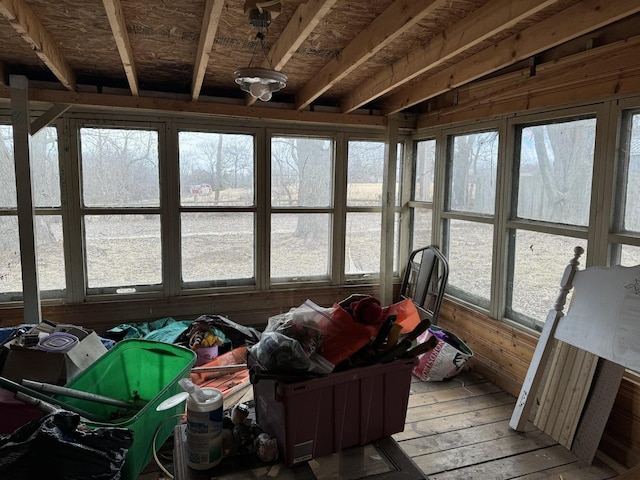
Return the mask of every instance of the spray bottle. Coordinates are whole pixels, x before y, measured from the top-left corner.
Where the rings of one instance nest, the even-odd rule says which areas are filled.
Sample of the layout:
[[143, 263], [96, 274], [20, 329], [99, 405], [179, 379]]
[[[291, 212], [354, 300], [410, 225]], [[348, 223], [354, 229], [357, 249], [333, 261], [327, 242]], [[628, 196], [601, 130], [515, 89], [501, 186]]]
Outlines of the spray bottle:
[[222, 460], [222, 438], [221, 434], [223, 427], [223, 394], [215, 388], [201, 388], [186, 377], [178, 381], [182, 388], [188, 393], [187, 404], [187, 463], [192, 469], [204, 470], [215, 466]]

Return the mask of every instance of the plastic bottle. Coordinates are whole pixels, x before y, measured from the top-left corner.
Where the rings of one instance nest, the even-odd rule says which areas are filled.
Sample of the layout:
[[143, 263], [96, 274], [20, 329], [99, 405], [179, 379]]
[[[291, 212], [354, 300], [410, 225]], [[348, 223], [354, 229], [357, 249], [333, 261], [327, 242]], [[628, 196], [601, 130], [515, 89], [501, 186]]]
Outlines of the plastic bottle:
[[209, 469], [217, 465], [222, 459], [223, 402], [223, 394], [215, 388], [200, 388], [188, 381], [180, 384], [189, 394], [187, 401], [187, 463], [189, 467], [199, 470]]

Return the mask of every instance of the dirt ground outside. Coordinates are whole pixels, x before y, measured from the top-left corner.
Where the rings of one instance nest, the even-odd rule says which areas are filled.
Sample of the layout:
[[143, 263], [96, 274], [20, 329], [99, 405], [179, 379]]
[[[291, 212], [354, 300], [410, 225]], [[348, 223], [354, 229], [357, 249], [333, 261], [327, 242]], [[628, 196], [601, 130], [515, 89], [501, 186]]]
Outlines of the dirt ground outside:
[[[158, 215], [105, 215], [86, 217], [85, 228], [89, 287], [105, 287], [161, 284], [162, 279], [160, 219]], [[190, 282], [218, 280], [250, 279], [254, 276], [255, 254], [254, 218], [252, 213], [222, 212], [184, 213], [181, 219], [183, 281]], [[520, 230], [516, 235], [515, 280], [511, 286], [513, 309], [542, 323], [557, 298], [561, 276], [577, 245], [586, 247], [586, 241]], [[327, 277], [330, 266], [330, 216], [324, 213], [316, 236], [296, 236], [299, 216], [292, 214], [274, 214], [273, 227], [269, 235], [271, 246], [271, 275], [276, 278]], [[447, 253], [450, 266], [449, 284], [488, 301], [491, 283], [492, 226], [456, 220], [451, 226], [451, 242]], [[347, 250], [337, 255], [344, 255], [348, 273], [370, 273], [379, 270], [380, 215], [376, 213], [349, 214], [347, 225]], [[41, 291], [64, 289], [64, 266], [60, 217], [48, 222], [48, 232], [38, 244], [38, 265]], [[20, 261], [17, 238], [8, 239], [8, 228], [0, 237], [5, 243], [0, 252], [0, 293], [21, 291]], [[379, 192], [377, 186], [371, 189], [362, 201], [371, 201]], [[232, 203], [245, 196], [229, 191], [226, 199]], [[417, 238], [426, 238], [424, 234], [418, 233]], [[587, 262], [583, 256], [581, 266]]]

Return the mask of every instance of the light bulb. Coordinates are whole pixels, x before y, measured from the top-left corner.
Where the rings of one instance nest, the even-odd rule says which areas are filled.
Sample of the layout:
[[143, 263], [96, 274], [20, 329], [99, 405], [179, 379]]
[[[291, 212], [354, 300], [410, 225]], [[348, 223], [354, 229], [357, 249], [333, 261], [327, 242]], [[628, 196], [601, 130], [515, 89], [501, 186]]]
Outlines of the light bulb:
[[259, 98], [260, 100], [266, 102], [272, 99], [272, 93], [270, 90], [266, 90]]
[[249, 93], [255, 98], [259, 98], [267, 92], [269, 91], [267, 89], [266, 91], [266, 86], [259, 82], [255, 82], [250, 85]]

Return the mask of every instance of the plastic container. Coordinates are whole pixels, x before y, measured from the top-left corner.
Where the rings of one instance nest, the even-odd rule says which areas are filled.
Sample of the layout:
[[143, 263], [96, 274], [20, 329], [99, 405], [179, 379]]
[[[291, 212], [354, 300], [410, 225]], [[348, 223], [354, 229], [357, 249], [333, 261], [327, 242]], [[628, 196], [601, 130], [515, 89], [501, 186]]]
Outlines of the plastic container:
[[45, 336], [39, 340], [37, 348], [46, 352], [57, 353], [66, 353], [79, 343], [79, 338], [72, 334], [64, 332], [54, 332], [48, 335], [44, 334]]
[[218, 357], [218, 353], [219, 353], [217, 345], [209, 347], [199, 347], [196, 352], [197, 356], [196, 362], [196, 366], [203, 365], [213, 360]]
[[18, 428], [33, 420], [40, 418], [44, 413], [37, 408], [14, 398], [15, 393], [0, 387], [0, 417], [0, 434], [10, 434]]
[[160, 411], [155, 410], [158, 405], [171, 396], [183, 391], [178, 383], [179, 379], [188, 377], [196, 356], [192, 350], [175, 345], [157, 341], [138, 339], [128, 339], [120, 342], [72, 380], [65, 386], [82, 391], [98, 394], [131, 402], [135, 407], [131, 409], [119, 408], [86, 400], [57, 395], [56, 397], [68, 404], [82, 409], [104, 420], [85, 422], [90, 427], [117, 427], [128, 428], [134, 431], [134, 442], [128, 453], [122, 472], [122, 478], [126, 480], [135, 480], [152, 458], [154, 448], [159, 448], [166, 440], [178, 423], [180, 415], [184, 413], [184, 403], [178, 403], [173, 407]]
[[288, 384], [275, 379], [258, 377], [253, 386], [256, 406], [256, 421], [264, 431], [277, 439], [285, 462], [289, 466], [340, 451], [347, 447], [366, 444], [404, 430], [411, 380], [411, 372], [417, 360], [411, 358], [331, 374], [323, 378]]
[[222, 456], [222, 438], [221, 434], [223, 429], [223, 394], [215, 388], [203, 388], [202, 390], [211, 396], [205, 401], [200, 403], [190, 395], [187, 399], [187, 440], [186, 444], [187, 452], [187, 464], [192, 468], [200, 470], [208, 469], [220, 463]]

